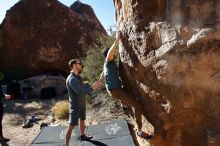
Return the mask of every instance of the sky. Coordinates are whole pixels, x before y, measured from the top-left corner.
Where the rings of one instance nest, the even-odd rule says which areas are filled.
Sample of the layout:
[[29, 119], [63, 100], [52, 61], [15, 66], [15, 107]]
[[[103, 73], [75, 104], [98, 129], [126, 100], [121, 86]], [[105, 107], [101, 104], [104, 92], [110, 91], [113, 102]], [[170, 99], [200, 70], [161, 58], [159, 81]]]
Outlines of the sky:
[[[103, 26], [106, 30], [110, 28], [110, 27], [115, 25], [115, 18], [114, 11], [113, 0], [79, 0], [83, 3], [90, 5], [93, 9], [97, 17]], [[5, 16], [7, 10], [11, 7], [20, 0], [0, 0], [0, 23], [1, 23]], [[57, 0], [59, 1], [65, 5], [69, 7], [72, 4], [77, 0]]]

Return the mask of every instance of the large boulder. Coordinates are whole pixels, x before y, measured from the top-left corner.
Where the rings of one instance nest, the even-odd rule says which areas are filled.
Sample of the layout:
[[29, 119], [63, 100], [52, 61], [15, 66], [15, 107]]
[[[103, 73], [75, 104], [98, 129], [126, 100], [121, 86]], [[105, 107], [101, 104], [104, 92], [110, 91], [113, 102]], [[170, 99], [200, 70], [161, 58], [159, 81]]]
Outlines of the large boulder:
[[72, 58], [84, 58], [88, 50], [97, 40], [101, 35], [107, 35], [105, 30], [95, 15], [94, 11], [90, 6], [77, 1], [70, 7], [68, 7], [56, 0], [21, 0], [7, 11], [6, 16], [1, 25], [1, 34], [0, 38], [2, 39], [0, 50], [0, 72], [4, 72], [5, 74], [14, 77], [18, 76], [22, 78], [29, 76], [46, 73], [67, 74], [69, 70], [68, 61]]
[[122, 43], [120, 46], [120, 58], [121, 60], [120, 73], [126, 88], [134, 93], [144, 105], [146, 117], [154, 127], [154, 131], [158, 138], [155, 142], [160, 141], [155, 145], [186, 146], [195, 146], [220, 145], [220, 70], [220, 4], [218, 0], [177, 0], [114, 0], [116, 10], [117, 22], [117, 29], [122, 32]]
[[[21, 93], [21, 98], [26, 98], [25, 92], [29, 91], [28, 90], [28, 88], [31, 92], [31, 94], [30, 96], [35, 98], [36, 97], [41, 97], [42, 95], [42, 90], [48, 88], [54, 88], [57, 96], [62, 96], [67, 93], [66, 85], [65, 81], [66, 79], [62, 76], [58, 76], [42, 75], [38, 75], [40, 76], [36, 76], [19, 81], [20, 85], [20, 89], [22, 94]], [[25, 90], [26, 88], [26, 91]]]

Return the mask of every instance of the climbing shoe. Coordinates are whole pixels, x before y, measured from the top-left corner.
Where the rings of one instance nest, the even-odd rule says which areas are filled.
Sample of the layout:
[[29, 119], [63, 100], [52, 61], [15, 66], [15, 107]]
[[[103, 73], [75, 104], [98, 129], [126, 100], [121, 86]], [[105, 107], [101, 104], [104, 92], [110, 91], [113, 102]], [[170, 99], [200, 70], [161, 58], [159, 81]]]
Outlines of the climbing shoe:
[[137, 134], [139, 136], [142, 138], [147, 139], [145, 140], [150, 140], [153, 136], [150, 134], [142, 131], [138, 131]]
[[91, 136], [81, 135], [80, 138], [81, 141], [87, 141], [92, 139], [94, 137]]
[[4, 137], [0, 139], [0, 143], [7, 142], [11, 141], [9, 140], [11, 139], [5, 138]]

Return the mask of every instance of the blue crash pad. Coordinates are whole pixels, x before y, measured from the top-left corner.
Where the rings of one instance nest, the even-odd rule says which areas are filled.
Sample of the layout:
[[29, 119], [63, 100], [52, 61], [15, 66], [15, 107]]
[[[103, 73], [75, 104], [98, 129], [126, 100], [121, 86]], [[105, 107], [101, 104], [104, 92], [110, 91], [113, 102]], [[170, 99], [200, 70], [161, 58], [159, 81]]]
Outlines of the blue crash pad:
[[[86, 128], [85, 131], [86, 134], [93, 136], [93, 139], [89, 141], [80, 141], [79, 136], [79, 131], [78, 127], [74, 128], [70, 142], [70, 146], [72, 145], [77, 146], [135, 146], [135, 145], [130, 134], [126, 120], [115, 120], [110, 122], [96, 125], [91, 125]], [[56, 126], [52, 127], [43, 127], [42, 129], [33, 141], [30, 146], [63, 146], [65, 137], [65, 133], [67, 128], [66, 126]]]

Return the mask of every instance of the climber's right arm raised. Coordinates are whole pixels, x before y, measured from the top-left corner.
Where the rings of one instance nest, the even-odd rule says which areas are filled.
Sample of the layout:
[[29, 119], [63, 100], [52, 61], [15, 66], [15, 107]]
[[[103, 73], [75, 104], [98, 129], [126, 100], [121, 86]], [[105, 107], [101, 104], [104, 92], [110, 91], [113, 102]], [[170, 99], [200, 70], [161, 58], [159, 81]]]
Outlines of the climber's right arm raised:
[[119, 43], [120, 37], [120, 33], [117, 33], [116, 36], [116, 40], [115, 41], [109, 50], [106, 57], [106, 61], [108, 62], [114, 59], [114, 57], [115, 51]]

